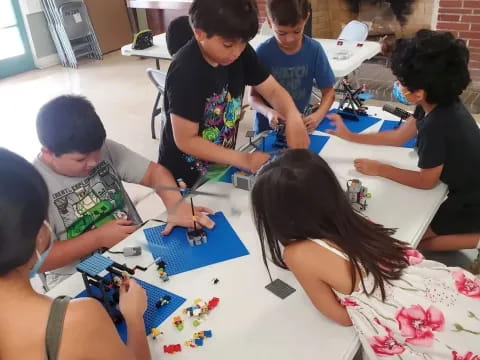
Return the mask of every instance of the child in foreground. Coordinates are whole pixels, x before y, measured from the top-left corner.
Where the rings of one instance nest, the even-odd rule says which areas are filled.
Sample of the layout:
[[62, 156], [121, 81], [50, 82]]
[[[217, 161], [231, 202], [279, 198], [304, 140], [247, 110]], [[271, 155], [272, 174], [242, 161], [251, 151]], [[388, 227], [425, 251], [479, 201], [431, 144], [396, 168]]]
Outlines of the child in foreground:
[[480, 354], [480, 281], [471, 274], [457, 268], [449, 268], [440, 263], [424, 259], [420, 253], [390, 236], [394, 231], [371, 222], [354, 211], [331, 169], [323, 159], [307, 150], [296, 149], [288, 151], [263, 167], [259, 172], [252, 194], [252, 202], [255, 221], [262, 245], [264, 261], [267, 265], [267, 253], [275, 265], [291, 270], [317, 309], [328, 318], [344, 326], [354, 326], [369, 358], [422, 359], [476, 359]]
[[49, 196], [47, 185], [38, 171], [24, 159], [0, 147], [0, 213], [2, 220], [0, 224], [0, 312], [0, 359], [5, 360], [30, 359], [63, 360], [110, 359], [125, 360], [130, 359], [147, 360], [151, 358], [145, 334], [145, 327], [143, 315], [147, 307], [147, 298], [144, 289], [133, 279], [123, 282], [120, 289], [119, 308], [128, 329], [127, 345], [123, 343], [109, 315], [97, 300], [89, 298], [71, 300], [67, 297], [59, 297], [53, 299], [35, 292], [29, 280], [39, 271], [53, 246], [52, 230], [48, 222]]

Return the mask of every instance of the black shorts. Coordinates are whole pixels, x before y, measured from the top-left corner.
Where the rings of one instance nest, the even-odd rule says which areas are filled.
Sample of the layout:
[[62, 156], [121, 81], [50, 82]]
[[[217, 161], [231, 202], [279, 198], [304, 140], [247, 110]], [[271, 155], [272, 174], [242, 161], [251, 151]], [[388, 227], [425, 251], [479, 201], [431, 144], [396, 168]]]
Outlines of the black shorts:
[[461, 194], [449, 194], [448, 198], [443, 202], [431, 223], [431, 227], [435, 234], [440, 235], [480, 233], [480, 197], [476, 194], [471, 195]]

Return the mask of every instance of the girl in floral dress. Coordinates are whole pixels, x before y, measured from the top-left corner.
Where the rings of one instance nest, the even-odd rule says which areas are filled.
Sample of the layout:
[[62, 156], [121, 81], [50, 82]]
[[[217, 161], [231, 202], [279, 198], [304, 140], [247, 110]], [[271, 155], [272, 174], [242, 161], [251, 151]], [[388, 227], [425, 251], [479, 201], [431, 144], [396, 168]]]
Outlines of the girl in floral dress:
[[420, 253], [390, 236], [394, 232], [368, 220], [354, 211], [331, 169], [323, 159], [307, 150], [289, 150], [265, 166], [258, 174], [252, 193], [253, 212], [262, 247], [265, 264], [269, 253], [274, 264], [293, 272], [316, 308], [324, 315], [342, 325], [355, 327], [366, 353], [372, 359], [422, 359], [480, 360], [480, 281], [471, 274], [459, 268], [450, 268], [440, 263], [424, 259]]

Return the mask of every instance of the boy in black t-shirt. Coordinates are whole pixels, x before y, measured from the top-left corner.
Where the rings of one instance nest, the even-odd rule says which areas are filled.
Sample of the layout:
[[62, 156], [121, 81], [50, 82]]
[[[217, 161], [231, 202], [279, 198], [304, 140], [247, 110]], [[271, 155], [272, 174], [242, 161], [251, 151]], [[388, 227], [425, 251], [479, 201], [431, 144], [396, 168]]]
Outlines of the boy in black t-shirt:
[[253, 49], [247, 42], [255, 36], [258, 30], [258, 24], [256, 3], [252, 0], [194, 0], [190, 9], [189, 14], [194, 36], [176, 53], [168, 71], [166, 83], [165, 109], [167, 116], [167, 122], [163, 132], [159, 152], [159, 163], [169, 168], [176, 178], [182, 178], [190, 187], [206, 170], [209, 162], [227, 164], [254, 172], [270, 157], [263, 152], [243, 153], [234, 151], [245, 86], [250, 84], [281, 113], [286, 115], [286, 133], [288, 145], [294, 148], [307, 148], [309, 141], [307, 132], [296, 106], [288, 94], [259, 62]]
[[391, 65], [393, 73], [398, 79], [397, 87], [399, 100], [405, 103], [418, 104], [415, 114], [396, 130], [371, 134], [351, 134], [338, 116], [329, 116], [336, 124], [336, 129], [330, 133], [348, 140], [360, 143], [399, 146], [416, 135], [417, 142], [420, 172], [401, 169], [372, 160], [358, 158], [354, 162], [355, 168], [360, 172], [368, 175], [381, 176], [406, 185], [422, 189], [432, 189], [440, 180], [448, 185], [449, 191], [448, 197], [440, 207], [421, 242], [419, 248], [427, 250], [447, 250], [473, 248], [479, 248], [480, 232], [480, 130], [474, 119], [458, 97], [470, 82], [468, 67], [469, 54], [464, 41], [454, 38], [451, 33], [420, 30], [413, 39], [398, 41], [392, 54]]

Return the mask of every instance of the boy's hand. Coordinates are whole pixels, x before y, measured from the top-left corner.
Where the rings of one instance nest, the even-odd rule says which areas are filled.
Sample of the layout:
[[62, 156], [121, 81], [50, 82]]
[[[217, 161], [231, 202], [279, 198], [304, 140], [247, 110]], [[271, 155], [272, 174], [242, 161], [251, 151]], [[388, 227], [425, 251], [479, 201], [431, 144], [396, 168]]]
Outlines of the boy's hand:
[[363, 159], [355, 159], [354, 161], [354, 165], [355, 169], [361, 173], [366, 175], [379, 176], [380, 174], [383, 163], [380, 162], [375, 160]]
[[311, 114], [303, 118], [303, 120], [308, 132], [310, 133], [314, 131], [316, 131], [315, 130], [322, 119], [317, 119], [317, 117], [313, 115], [315, 114]]
[[285, 118], [275, 110], [274, 109], [270, 109], [267, 114], [267, 117], [269, 121], [269, 124], [270, 128], [275, 129], [278, 125], [279, 121], [285, 121]]
[[257, 172], [260, 167], [266, 162], [270, 159], [270, 156], [266, 153], [258, 151], [251, 153], [246, 153], [245, 156], [245, 170], [247, 170], [253, 173]]
[[[191, 206], [188, 202], [182, 201], [176, 209], [171, 213], [169, 212], [167, 223], [163, 232], [162, 231], [162, 235], [167, 235], [177, 226], [188, 228], [194, 228]], [[214, 211], [206, 207], [200, 206], [194, 207], [195, 218], [195, 222], [199, 224], [199, 225], [208, 229], [212, 229], [215, 225], [212, 219], [207, 216], [209, 214], [214, 214]]]
[[94, 230], [99, 241], [99, 247], [110, 248], [118, 243], [124, 239], [138, 229], [138, 226], [132, 224], [132, 220], [111, 220], [100, 227]]
[[329, 114], [328, 113], [327, 118], [331, 120], [331, 121], [335, 127], [335, 129], [330, 129], [326, 131], [328, 133], [339, 137], [346, 140], [350, 140], [352, 134], [345, 125], [340, 115], [336, 114]]
[[126, 321], [135, 321], [142, 318], [147, 308], [147, 296], [145, 291], [133, 278], [123, 280], [122, 285], [120, 286], [119, 309]]

